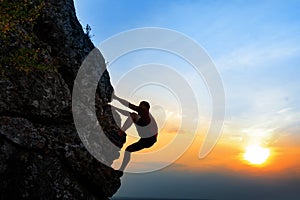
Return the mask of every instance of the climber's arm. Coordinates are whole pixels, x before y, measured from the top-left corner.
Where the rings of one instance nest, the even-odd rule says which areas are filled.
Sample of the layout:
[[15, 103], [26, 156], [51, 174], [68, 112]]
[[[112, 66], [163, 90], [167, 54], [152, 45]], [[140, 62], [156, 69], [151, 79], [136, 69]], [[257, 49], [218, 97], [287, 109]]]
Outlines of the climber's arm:
[[125, 116], [130, 116], [130, 112], [116, 107], [111, 105], [111, 108], [117, 111], [121, 114]]
[[119, 97], [115, 95], [114, 96], [113, 95], [114, 99], [118, 100], [121, 104], [129, 108], [138, 112], [139, 108], [139, 107], [133, 104], [132, 104], [126, 100]]

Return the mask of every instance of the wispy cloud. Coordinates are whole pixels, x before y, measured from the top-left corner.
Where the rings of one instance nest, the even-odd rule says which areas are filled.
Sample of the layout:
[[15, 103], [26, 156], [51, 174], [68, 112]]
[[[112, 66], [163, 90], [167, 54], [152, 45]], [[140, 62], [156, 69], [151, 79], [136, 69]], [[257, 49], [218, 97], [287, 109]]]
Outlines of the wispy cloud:
[[267, 44], [263, 43], [251, 44], [246, 46], [240, 47], [226, 54], [215, 60], [217, 66], [224, 70], [240, 68], [255, 67], [259, 67], [270, 66], [276, 62], [280, 62], [295, 56], [299, 56], [300, 52], [300, 46], [294, 43], [280, 42], [273, 44]]

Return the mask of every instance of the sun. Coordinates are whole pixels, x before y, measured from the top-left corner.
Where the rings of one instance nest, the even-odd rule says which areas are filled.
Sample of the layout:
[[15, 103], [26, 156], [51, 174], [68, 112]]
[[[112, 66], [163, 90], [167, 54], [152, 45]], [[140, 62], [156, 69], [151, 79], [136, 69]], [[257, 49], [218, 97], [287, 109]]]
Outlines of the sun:
[[248, 146], [244, 154], [244, 159], [248, 161], [250, 163], [254, 165], [260, 165], [266, 162], [266, 161], [270, 155], [270, 150], [267, 148], [262, 147], [257, 145], [252, 145], [254, 146]]

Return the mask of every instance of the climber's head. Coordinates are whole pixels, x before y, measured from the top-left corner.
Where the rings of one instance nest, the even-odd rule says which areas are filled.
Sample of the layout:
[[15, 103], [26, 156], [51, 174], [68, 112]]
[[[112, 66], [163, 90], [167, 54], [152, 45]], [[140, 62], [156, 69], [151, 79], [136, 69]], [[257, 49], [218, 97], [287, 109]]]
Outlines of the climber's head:
[[141, 109], [149, 112], [150, 106], [150, 104], [146, 101], [141, 101], [139, 105], [139, 106]]

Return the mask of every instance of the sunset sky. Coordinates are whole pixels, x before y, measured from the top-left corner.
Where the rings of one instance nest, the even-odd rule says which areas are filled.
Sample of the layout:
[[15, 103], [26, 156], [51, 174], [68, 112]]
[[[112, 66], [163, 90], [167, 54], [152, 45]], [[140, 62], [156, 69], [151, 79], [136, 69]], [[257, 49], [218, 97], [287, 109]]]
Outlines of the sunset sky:
[[[297, 199], [300, 195], [300, 81], [299, 77], [300, 71], [300, 1], [237, 1], [147, 0], [143, 1], [133, 0], [125, 1], [75, 0], [76, 12], [81, 24], [91, 26], [92, 40], [97, 47], [105, 40], [121, 32], [136, 28], [151, 27], [168, 28], [179, 32], [191, 38], [203, 47], [214, 63], [222, 79], [226, 98], [226, 113], [222, 134], [213, 150], [203, 159], [199, 159], [199, 151], [211, 122], [212, 108], [211, 97], [202, 77], [196, 74], [192, 66], [177, 56], [169, 53], [155, 50], [141, 50], [127, 54], [112, 62], [108, 59], [108, 70], [117, 95], [128, 99], [136, 104], [145, 99], [151, 103], [151, 112], [156, 119], [160, 129], [159, 140], [153, 148], [136, 153], [128, 167], [129, 172], [170, 162], [173, 153], [189, 142], [193, 142], [180, 158], [175, 160], [173, 164], [163, 169], [154, 172], [137, 174], [126, 173], [122, 178], [122, 185], [115, 197], [205, 198], [224, 199]], [[195, 96], [188, 102], [179, 102], [174, 93], [159, 84], [135, 85], [134, 79], [143, 80], [151, 75], [156, 81], [158, 74], [139, 73], [138, 68], [147, 66], [166, 66], [170, 70], [174, 70], [191, 88]], [[135, 131], [132, 127], [128, 132], [127, 145], [137, 140]], [[159, 152], [158, 156], [149, 159], [144, 155]], [[188, 120], [189, 124], [184, 127], [179, 127], [183, 119]], [[177, 80], [178, 89], [184, 84]], [[114, 101], [114, 106], [122, 106]], [[117, 167], [119, 163], [117, 161], [113, 164]], [[186, 113], [182, 114], [184, 108]]]

